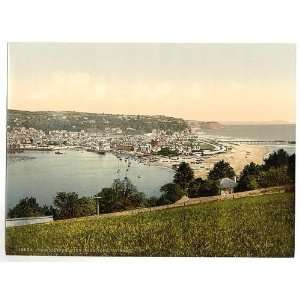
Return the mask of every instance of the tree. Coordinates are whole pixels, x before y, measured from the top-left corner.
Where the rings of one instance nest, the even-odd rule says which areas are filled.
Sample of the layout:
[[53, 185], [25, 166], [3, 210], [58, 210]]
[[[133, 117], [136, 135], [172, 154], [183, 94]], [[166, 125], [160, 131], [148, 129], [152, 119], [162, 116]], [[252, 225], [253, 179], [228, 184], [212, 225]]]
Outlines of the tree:
[[258, 178], [260, 174], [262, 169], [260, 165], [259, 165], [252, 162], [250, 164], [246, 165], [241, 173], [240, 178], [238, 182], [238, 184], [234, 191], [238, 192], [252, 190], [259, 188]]
[[253, 163], [255, 162], [250, 162], [252, 163], [246, 165], [242, 171], [241, 173], [241, 177], [244, 176], [258, 176], [260, 174], [261, 170], [262, 169], [260, 165]]
[[287, 172], [287, 168], [286, 166], [284, 167], [276, 167], [278, 168], [273, 167], [268, 170], [266, 170], [262, 171], [258, 179], [258, 182], [261, 187], [267, 187], [283, 185], [290, 183], [290, 179]]
[[54, 200], [54, 204], [56, 211], [56, 217], [59, 219], [63, 219], [79, 217], [92, 215], [96, 213], [96, 203], [95, 199], [86, 197], [79, 198], [77, 193], [73, 192], [58, 192]]
[[178, 155], [178, 151], [176, 150], [172, 150], [167, 147], [162, 147], [156, 154], [158, 155], [171, 157], [172, 156], [176, 156]]
[[101, 197], [99, 200], [99, 210], [101, 213], [105, 213], [109, 212], [118, 211], [135, 208], [141, 206], [145, 201], [145, 195], [137, 190], [137, 189], [131, 182], [128, 178], [123, 179], [125, 180], [116, 179], [110, 188], [103, 188], [96, 196]]
[[276, 152], [274, 152], [269, 155], [264, 161], [265, 165], [265, 169], [269, 169], [273, 167], [276, 168], [286, 166], [288, 165], [289, 157], [288, 153], [285, 150], [281, 149], [280, 149]]
[[36, 198], [32, 197], [24, 197], [26, 198], [21, 199], [17, 205], [13, 208], [9, 210], [8, 215], [9, 218], [34, 217], [50, 215], [47, 206], [42, 207], [37, 203]]
[[290, 178], [292, 182], [295, 182], [295, 154], [294, 154], [290, 156], [288, 162], [288, 169], [287, 171]]
[[196, 179], [190, 186], [188, 196], [192, 198], [199, 197], [211, 196], [218, 195], [219, 193], [219, 182], [214, 180], [209, 180]]
[[101, 213], [107, 213], [111, 212], [115, 210], [115, 204], [116, 200], [114, 196], [114, 192], [111, 187], [109, 188], [103, 188], [99, 193], [94, 196], [98, 197], [102, 197], [98, 199], [99, 211]]
[[239, 192], [253, 190], [259, 188], [258, 177], [253, 175], [244, 175], [239, 179], [238, 184], [235, 189], [235, 192]]
[[162, 194], [160, 198], [159, 205], [168, 204], [174, 203], [175, 202], [180, 199], [184, 195], [184, 191], [182, 190], [181, 186], [175, 183], [168, 183], [163, 186], [162, 186], [160, 190], [162, 193]]
[[186, 190], [194, 178], [194, 174], [192, 169], [191, 168], [188, 163], [185, 162], [181, 162], [175, 173], [173, 182], [176, 184], [177, 184], [184, 190]]
[[224, 178], [232, 178], [232, 180], [235, 176], [236, 175], [233, 169], [228, 162], [226, 162], [223, 160], [221, 160], [214, 165], [213, 169], [209, 172], [208, 179], [213, 180], [218, 180]]
[[201, 185], [205, 182], [202, 178], [197, 178], [191, 182], [188, 189], [188, 197], [194, 198], [195, 197], [199, 197], [199, 189]]
[[143, 205], [145, 207], [152, 207], [162, 205], [161, 202], [161, 198], [155, 197], [153, 196], [149, 198], [145, 198]]

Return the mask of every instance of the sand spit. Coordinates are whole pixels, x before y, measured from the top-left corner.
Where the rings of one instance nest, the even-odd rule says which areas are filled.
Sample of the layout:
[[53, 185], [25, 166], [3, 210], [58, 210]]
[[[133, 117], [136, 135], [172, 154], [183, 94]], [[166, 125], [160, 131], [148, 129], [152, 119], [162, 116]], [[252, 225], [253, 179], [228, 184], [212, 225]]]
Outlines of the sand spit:
[[218, 154], [211, 157], [206, 158], [202, 164], [202, 168], [194, 170], [195, 176], [198, 177], [206, 178], [208, 173], [210, 169], [212, 169], [215, 163], [221, 160], [228, 162], [234, 169], [238, 176], [246, 164], [253, 162], [259, 164], [263, 164], [263, 159], [265, 155], [268, 151], [267, 151], [266, 147], [259, 145], [237, 145], [232, 148], [232, 150], [225, 153]]

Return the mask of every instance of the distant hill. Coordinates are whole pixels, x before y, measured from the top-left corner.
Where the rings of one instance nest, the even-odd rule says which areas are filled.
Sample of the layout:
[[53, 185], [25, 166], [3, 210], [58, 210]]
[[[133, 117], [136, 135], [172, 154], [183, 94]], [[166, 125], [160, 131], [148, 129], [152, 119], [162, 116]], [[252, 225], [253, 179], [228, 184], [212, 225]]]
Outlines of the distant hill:
[[187, 122], [190, 127], [193, 127], [203, 129], [218, 129], [224, 127], [221, 123], [213, 121], [202, 121], [190, 120], [185, 121]]
[[103, 130], [106, 128], [120, 128], [124, 132], [137, 133], [148, 133], [155, 129], [163, 130], [170, 132], [183, 131], [189, 127], [187, 122], [183, 119], [159, 115], [152, 116], [140, 115], [129, 115], [107, 114], [90, 113], [70, 111], [29, 111], [13, 110], [9, 109], [7, 124], [10, 128], [20, 127], [41, 129], [45, 131], [56, 130], [78, 131], [82, 130], [95, 131]]

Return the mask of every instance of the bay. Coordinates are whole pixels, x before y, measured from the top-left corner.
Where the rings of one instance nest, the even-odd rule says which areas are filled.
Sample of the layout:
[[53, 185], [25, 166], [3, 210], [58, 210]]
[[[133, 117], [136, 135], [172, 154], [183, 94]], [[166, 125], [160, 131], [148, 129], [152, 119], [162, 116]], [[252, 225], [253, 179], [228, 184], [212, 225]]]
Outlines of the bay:
[[34, 196], [41, 205], [45, 204], [49, 205], [53, 203], [53, 199], [57, 192], [76, 192], [81, 196], [91, 196], [102, 190], [102, 188], [111, 186], [114, 179], [123, 179], [126, 175], [140, 192], [144, 192], [148, 196], [160, 196], [159, 190], [161, 186], [173, 180], [174, 173], [173, 170], [161, 167], [142, 164], [130, 158], [130, 166], [128, 169], [128, 161], [121, 160], [111, 153], [100, 155], [96, 153], [83, 151], [68, 150], [63, 152], [63, 155], [57, 155], [53, 152], [49, 152], [27, 151], [23, 153], [13, 154], [8, 154], [7, 161], [7, 174], [6, 189], [7, 209], [15, 206], [23, 197]]

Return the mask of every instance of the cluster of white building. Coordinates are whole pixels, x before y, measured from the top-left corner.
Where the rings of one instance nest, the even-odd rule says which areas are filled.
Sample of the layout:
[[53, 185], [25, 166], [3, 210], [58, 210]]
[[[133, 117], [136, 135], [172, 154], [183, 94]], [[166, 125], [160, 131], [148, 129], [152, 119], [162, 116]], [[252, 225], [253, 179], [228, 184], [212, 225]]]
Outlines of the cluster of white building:
[[[7, 142], [9, 151], [14, 151], [30, 149], [40, 150], [49, 149], [57, 149], [61, 147], [80, 147], [92, 150], [115, 151], [121, 151], [137, 153], [145, 155], [157, 154], [163, 147], [180, 155], [192, 155], [197, 154], [206, 155], [215, 154], [226, 151], [226, 147], [212, 140], [206, 140], [202, 137], [198, 135], [192, 134], [187, 130], [183, 132], [176, 132], [171, 135], [167, 135], [165, 131], [155, 129], [150, 133], [141, 135], [131, 134], [122, 134], [119, 128], [112, 128], [99, 132], [90, 132], [82, 130], [77, 132], [73, 131], [59, 130], [50, 131], [46, 134], [44, 131], [31, 128], [26, 128], [22, 127], [8, 130]], [[211, 150], [201, 148], [204, 143], [211, 144]]]

